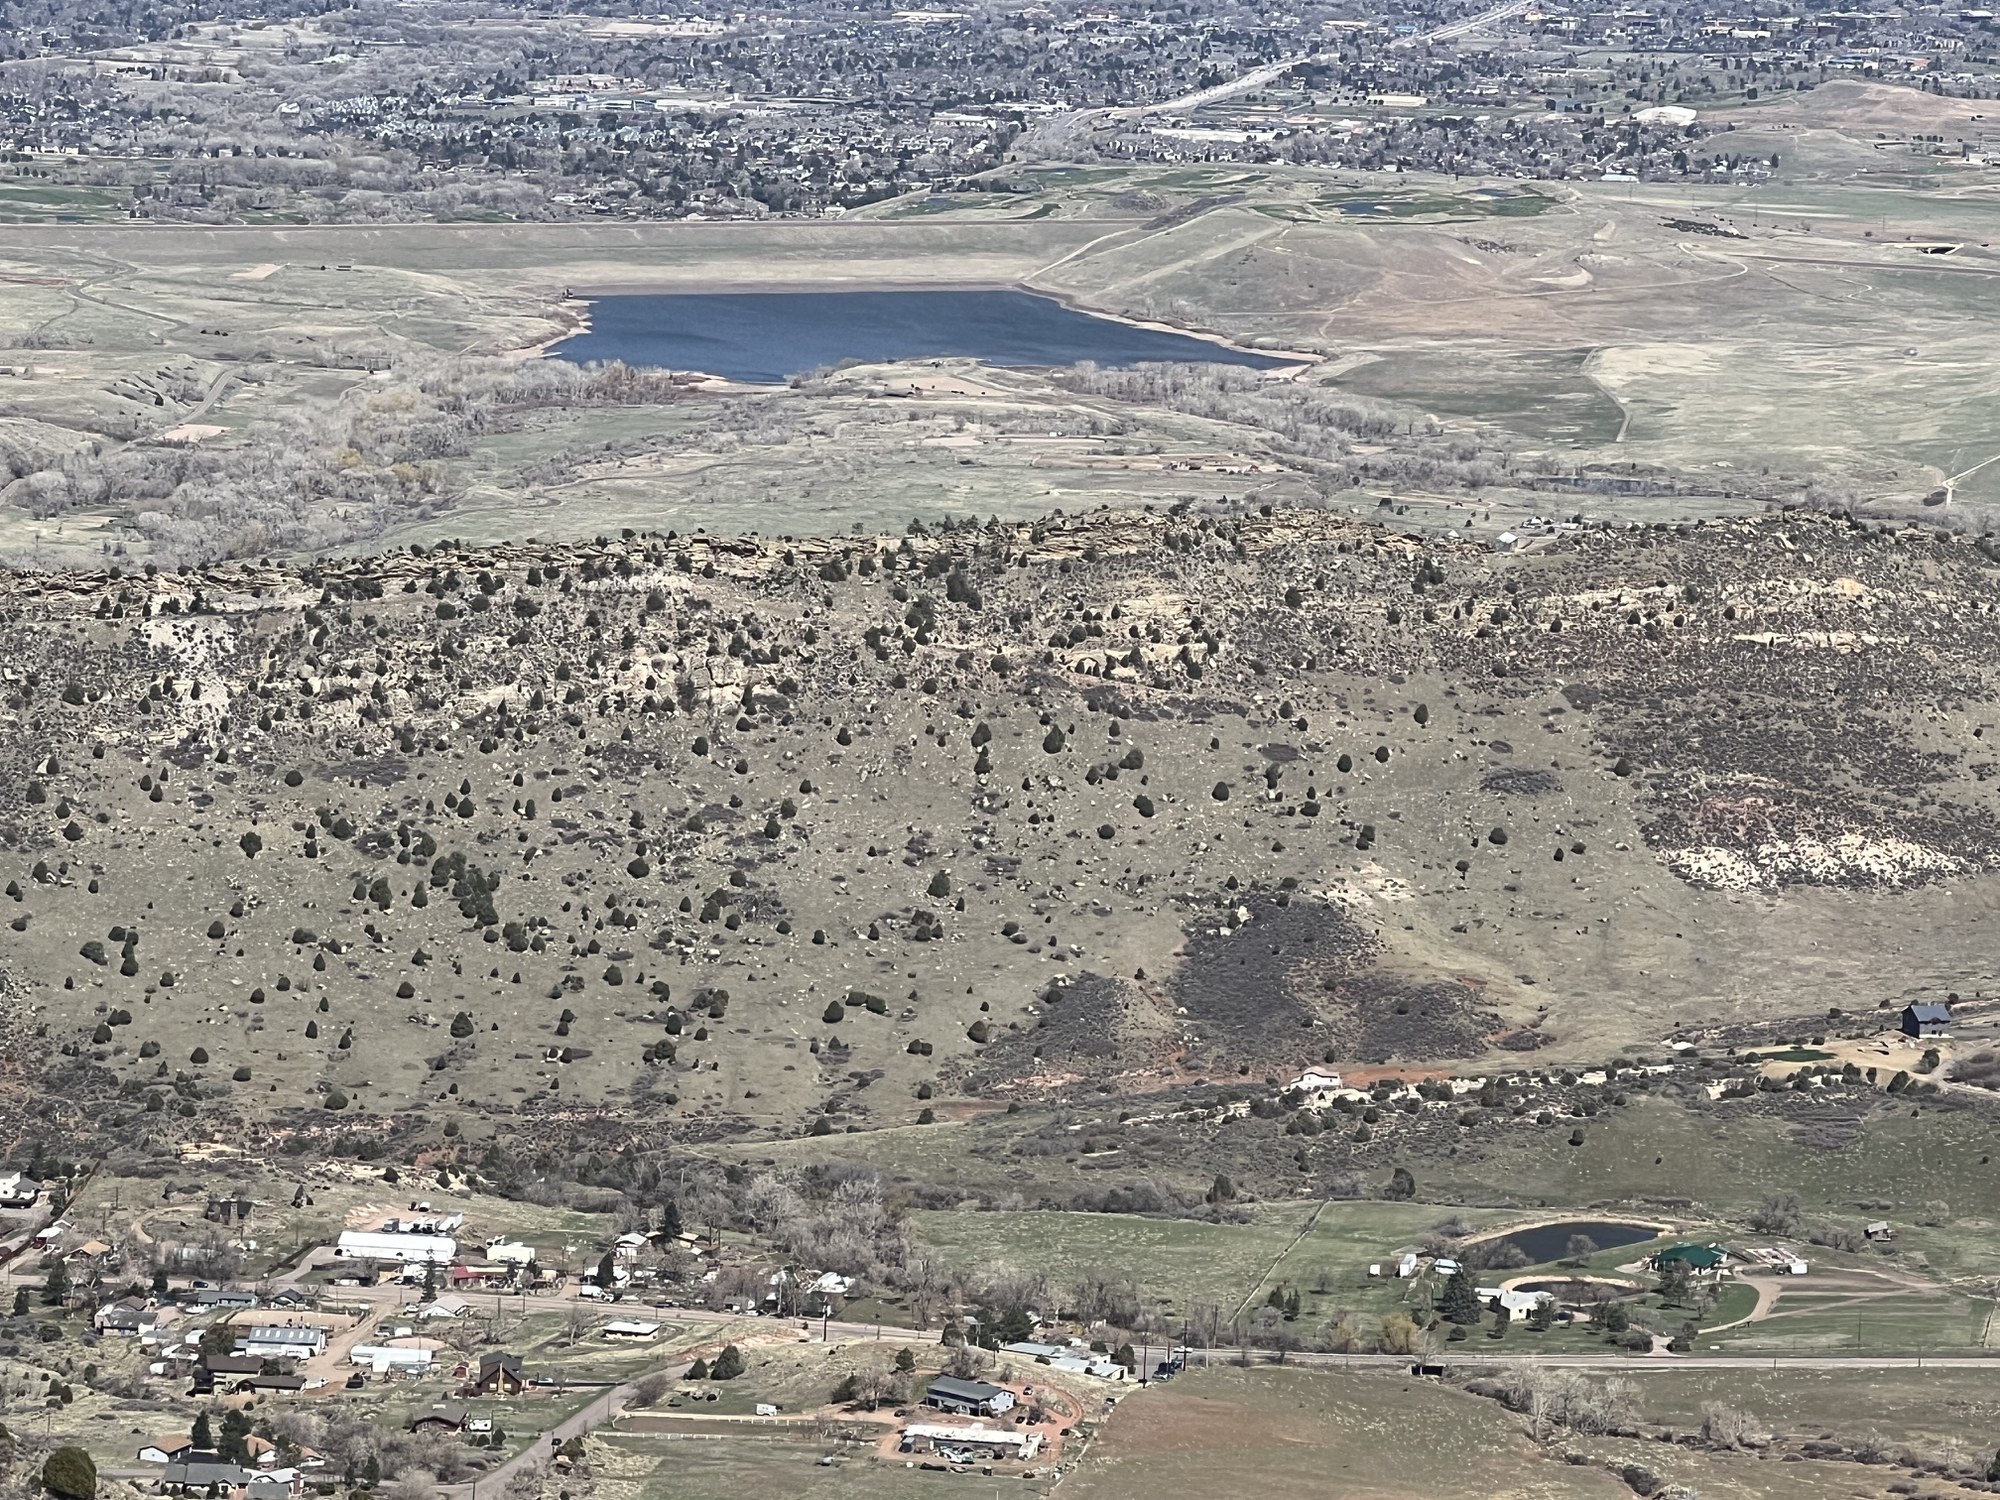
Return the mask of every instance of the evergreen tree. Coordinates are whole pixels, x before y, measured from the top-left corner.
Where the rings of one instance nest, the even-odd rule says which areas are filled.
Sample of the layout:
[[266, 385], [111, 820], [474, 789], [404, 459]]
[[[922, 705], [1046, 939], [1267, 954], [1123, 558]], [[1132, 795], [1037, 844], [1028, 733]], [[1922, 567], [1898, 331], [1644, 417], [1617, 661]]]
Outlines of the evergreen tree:
[[1461, 1264], [1450, 1274], [1438, 1306], [1439, 1313], [1446, 1321], [1463, 1326], [1475, 1325], [1481, 1321], [1481, 1311], [1471, 1273]]
[[1692, 1269], [1684, 1259], [1675, 1258], [1662, 1261], [1659, 1270], [1659, 1290], [1664, 1302], [1685, 1306], [1692, 1290], [1693, 1278]]
[[44, 1284], [42, 1296], [44, 1304], [51, 1306], [62, 1306], [71, 1292], [71, 1280], [62, 1261], [58, 1259], [50, 1270]]
[[247, 1467], [250, 1461], [247, 1439], [251, 1431], [251, 1420], [247, 1413], [239, 1409], [231, 1409], [224, 1414], [220, 1439], [216, 1450], [224, 1461]]
[[615, 1272], [615, 1259], [612, 1252], [606, 1251], [598, 1264], [595, 1277], [596, 1285], [607, 1291], [613, 1289], [616, 1283]]
[[191, 1441], [193, 1448], [203, 1451], [214, 1451], [214, 1440], [210, 1415], [206, 1409], [197, 1414], [192, 1428]]
[[726, 1380], [735, 1378], [743, 1374], [746, 1367], [741, 1353], [736, 1345], [730, 1344], [719, 1354], [709, 1371], [709, 1378], [713, 1380]]

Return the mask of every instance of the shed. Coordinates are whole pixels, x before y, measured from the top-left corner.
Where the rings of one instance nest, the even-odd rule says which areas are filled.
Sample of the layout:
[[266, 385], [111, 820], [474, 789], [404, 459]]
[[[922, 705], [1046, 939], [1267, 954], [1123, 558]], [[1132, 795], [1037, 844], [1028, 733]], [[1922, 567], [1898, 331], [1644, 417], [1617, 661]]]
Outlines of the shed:
[[1905, 1006], [1901, 1016], [1901, 1031], [1906, 1035], [1918, 1038], [1949, 1036], [1952, 1017], [1950, 1005], [1940, 1002], [1918, 1002]]

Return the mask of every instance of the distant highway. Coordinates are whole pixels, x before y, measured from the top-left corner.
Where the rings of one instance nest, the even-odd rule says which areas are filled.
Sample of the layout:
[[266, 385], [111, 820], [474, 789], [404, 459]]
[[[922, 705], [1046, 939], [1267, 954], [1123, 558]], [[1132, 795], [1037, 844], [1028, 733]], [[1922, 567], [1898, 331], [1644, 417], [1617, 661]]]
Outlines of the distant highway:
[[1441, 26], [1424, 33], [1397, 41], [1394, 46], [1403, 47], [1450, 40], [1499, 21], [1524, 13], [1528, 6], [1528, 0], [1509, 0], [1509, 3], [1498, 5], [1473, 17]]
[[[1149, 115], [1188, 113], [1232, 97], [1265, 87], [1319, 55], [1316, 51], [1304, 51], [1254, 69], [1235, 78], [1171, 99], [1148, 104], [1083, 111], [1071, 118], [1075, 124], [1094, 117], [1139, 118]], [[1452, 40], [1497, 22], [1522, 14], [1528, 8], [1529, 0], [1508, 0], [1471, 17], [1455, 21], [1392, 43], [1399, 48]]]

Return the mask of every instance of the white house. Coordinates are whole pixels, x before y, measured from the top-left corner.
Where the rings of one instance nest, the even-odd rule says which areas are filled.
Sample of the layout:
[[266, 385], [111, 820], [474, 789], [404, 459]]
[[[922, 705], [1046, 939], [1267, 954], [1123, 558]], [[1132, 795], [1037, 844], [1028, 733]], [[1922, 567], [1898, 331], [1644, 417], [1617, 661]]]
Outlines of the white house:
[[1511, 1317], [1525, 1317], [1543, 1303], [1554, 1300], [1548, 1293], [1480, 1287], [1476, 1289], [1476, 1295], [1482, 1306], [1490, 1307], [1497, 1301]]
[[605, 1324], [599, 1332], [607, 1338], [638, 1342], [652, 1340], [658, 1333], [661, 1325], [657, 1322], [630, 1320], [615, 1320]]
[[1332, 1102], [1342, 1088], [1341, 1078], [1338, 1073], [1324, 1068], [1310, 1068], [1302, 1072], [1292, 1085], [1292, 1089], [1303, 1096], [1307, 1107], [1320, 1108]]
[[32, 1206], [38, 1199], [41, 1187], [40, 1183], [19, 1172], [0, 1174], [0, 1208], [18, 1209]]
[[537, 1259], [535, 1247], [519, 1242], [493, 1241], [486, 1246], [485, 1253], [489, 1261], [517, 1266], [533, 1265]]
[[431, 1320], [459, 1318], [471, 1307], [464, 1299], [452, 1294], [446, 1294], [438, 1297], [417, 1312], [417, 1316], [422, 1319]]
[[334, 1249], [339, 1258], [402, 1262], [406, 1264], [436, 1263], [442, 1265], [451, 1263], [457, 1252], [456, 1241], [447, 1236], [347, 1230], [339, 1235]]

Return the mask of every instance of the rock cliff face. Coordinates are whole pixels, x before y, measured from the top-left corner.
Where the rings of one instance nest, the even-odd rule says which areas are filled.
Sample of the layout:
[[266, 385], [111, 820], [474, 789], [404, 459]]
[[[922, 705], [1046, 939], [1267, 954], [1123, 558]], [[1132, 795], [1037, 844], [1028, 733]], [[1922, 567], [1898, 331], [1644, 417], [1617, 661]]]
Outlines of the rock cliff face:
[[413, 551], [296, 569], [250, 566], [151, 576], [14, 574], [3, 581], [0, 803], [14, 1138], [59, 1127], [175, 1140], [258, 1123], [297, 1143], [563, 1132], [646, 1139], [903, 1122], [952, 1095], [1117, 1089], [1310, 1064], [1469, 1064], [1499, 1047], [1581, 1056], [1690, 1024], [1872, 1005], [1931, 984], [1978, 989], [1989, 964], [1974, 934], [1994, 898], [1996, 564], [1968, 542], [1806, 517], [1569, 535], [1509, 557], [1297, 512], [1232, 518], [1139, 514], [811, 541], [629, 535], [585, 545]]

